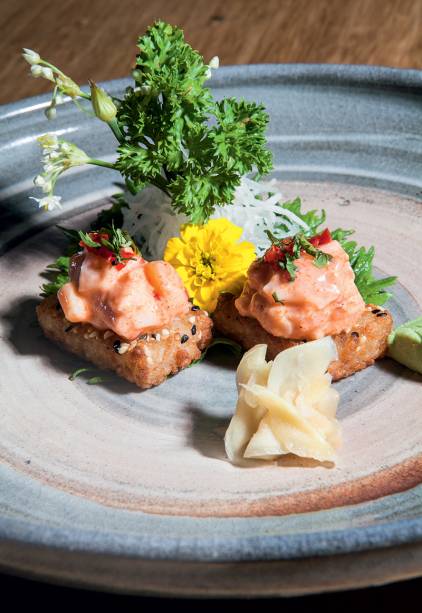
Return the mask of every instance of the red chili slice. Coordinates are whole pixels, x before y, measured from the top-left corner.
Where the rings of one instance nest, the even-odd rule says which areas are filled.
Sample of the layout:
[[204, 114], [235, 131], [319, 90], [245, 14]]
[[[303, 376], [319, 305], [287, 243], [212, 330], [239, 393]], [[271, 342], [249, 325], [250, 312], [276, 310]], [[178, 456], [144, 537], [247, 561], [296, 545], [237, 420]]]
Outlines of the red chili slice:
[[332, 239], [330, 231], [326, 228], [323, 232], [309, 239], [309, 242], [315, 247], [329, 243]]

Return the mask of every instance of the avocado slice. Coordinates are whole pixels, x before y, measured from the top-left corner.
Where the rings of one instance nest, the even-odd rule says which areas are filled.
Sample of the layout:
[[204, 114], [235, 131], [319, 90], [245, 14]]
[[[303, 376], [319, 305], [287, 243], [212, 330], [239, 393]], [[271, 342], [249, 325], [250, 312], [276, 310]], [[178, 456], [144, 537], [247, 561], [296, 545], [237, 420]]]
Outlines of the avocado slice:
[[388, 355], [400, 363], [417, 372], [422, 374], [422, 317], [413, 320], [399, 326], [389, 335], [388, 342]]

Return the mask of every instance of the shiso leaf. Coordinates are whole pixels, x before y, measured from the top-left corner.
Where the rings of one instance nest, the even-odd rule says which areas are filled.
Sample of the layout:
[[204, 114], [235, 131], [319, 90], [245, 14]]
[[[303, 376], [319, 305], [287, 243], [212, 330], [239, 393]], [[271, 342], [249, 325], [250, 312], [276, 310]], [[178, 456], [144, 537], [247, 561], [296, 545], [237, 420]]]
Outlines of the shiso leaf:
[[201, 357], [196, 360], [192, 361], [189, 367], [201, 363], [205, 358], [207, 354], [210, 349], [219, 345], [227, 348], [233, 353], [235, 357], [239, 359], [242, 355], [243, 351], [242, 347], [237, 343], [227, 338], [221, 337], [217, 337], [210, 343], [202, 353]]

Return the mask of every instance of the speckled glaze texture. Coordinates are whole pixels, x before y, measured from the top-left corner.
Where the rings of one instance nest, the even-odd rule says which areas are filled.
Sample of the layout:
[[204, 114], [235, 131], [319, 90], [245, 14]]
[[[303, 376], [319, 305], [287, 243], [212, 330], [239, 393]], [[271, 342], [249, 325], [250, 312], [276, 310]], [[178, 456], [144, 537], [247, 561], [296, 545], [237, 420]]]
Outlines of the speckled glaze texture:
[[[102, 385], [88, 386], [84, 376], [71, 383], [66, 376], [84, 363], [44, 340], [34, 321], [41, 270], [60, 251], [61, 239], [53, 224], [64, 222], [76, 227], [88, 222], [108, 195], [116, 191], [117, 173], [83, 168], [69, 174], [57, 187], [67, 206], [58, 213], [42, 215], [31, 204], [31, 178], [37, 173], [40, 157], [35, 138], [49, 128], [102, 158], [113, 159], [114, 139], [103, 126], [81, 116], [69, 103], [60, 108], [57, 122], [47, 125], [41, 112], [48, 102], [42, 97], [1, 108], [0, 207], [3, 255], [0, 259], [0, 311], [2, 368], [0, 372], [0, 567], [73, 583], [139, 592], [193, 595], [261, 595], [301, 593], [382, 582], [422, 574], [422, 423], [421, 378], [387, 359], [336, 385], [342, 396], [339, 412], [345, 442], [335, 468], [289, 459], [273, 465], [257, 464], [248, 469], [231, 466], [224, 454], [223, 435], [235, 405], [234, 361], [215, 352], [209, 360], [172, 378], [160, 387], [142, 392], [110, 373]], [[330, 226], [354, 227], [360, 244], [375, 244], [377, 272], [400, 277], [389, 306], [397, 324], [419, 315], [422, 309], [422, 274], [417, 263], [422, 261], [422, 109], [422, 77], [419, 72], [357, 67], [317, 66], [248, 66], [218, 70], [213, 85], [218, 96], [233, 95], [262, 100], [270, 112], [269, 140], [275, 155], [275, 173], [286, 199], [301, 195], [306, 208], [326, 208]], [[125, 80], [107, 84], [112, 93], [123, 90]], [[266, 569], [268, 574], [261, 584], [250, 578]], [[290, 584], [279, 576], [288, 572], [294, 579]], [[386, 562], [394, 551], [396, 565]]]

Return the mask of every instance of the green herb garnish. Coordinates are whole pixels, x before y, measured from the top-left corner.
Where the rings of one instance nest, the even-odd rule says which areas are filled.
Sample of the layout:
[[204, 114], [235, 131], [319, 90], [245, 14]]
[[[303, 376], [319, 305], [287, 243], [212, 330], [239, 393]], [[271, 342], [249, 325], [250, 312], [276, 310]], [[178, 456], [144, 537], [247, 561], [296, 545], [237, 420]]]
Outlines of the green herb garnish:
[[138, 54], [133, 72], [134, 86], [127, 88], [123, 98], [112, 97], [90, 81], [90, 93], [83, 92], [79, 86], [59, 69], [35, 52], [25, 49], [24, 57], [31, 65], [32, 75], [49, 79], [55, 85], [48, 117], [53, 118], [57, 111], [57, 94], [69, 95], [80, 108], [82, 101], [90, 102], [94, 115], [109, 126], [117, 140], [117, 161], [113, 163], [91, 157], [71, 143], [50, 135], [40, 140], [44, 153], [44, 170], [34, 181], [48, 195], [38, 200], [39, 206], [50, 210], [59, 204], [60, 198], [54, 195], [55, 184], [60, 175], [75, 165], [90, 164], [118, 170], [125, 179], [127, 188], [135, 194], [148, 185], [156, 186], [168, 195], [175, 210], [188, 216], [193, 223], [201, 223], [207, 220], [217, 206], [231, 203], [242, 176], [256, 170], [261, 176], [272, 169], [272, 154], [266, 145], [265, 134], [269, 118], [262, 105], [253, 102], [231, 98], [215, 101], [210, 91], [205, 85], [218, 62], [216, 57], [207, 65], [202, 56], [185, 41], [182, 30], [158, 20], [138, 40]]
[[242, 355], [243, 351], [242, 347], [237, 343], [227, 338], [221, 337], [217, 337], [208, 345], [202, 353], [200, 358], [196, 360], [192, 361], [189, 367], [198, 364], [202, 362], [206, 356], [209, 350], [214, 347], [219, 345], [227, 348], [233, 353], [235, 357], [239, 359]]
[[66, 256], [60, 256], [55, 262], [47, 266], [43, 276], [49, 280], [41, 286], [41, 296], [46, 297], [50, 295], [55, 295], [63, 285], [69, 281], [69, 269], [70, 257]]
[[94, 385], [107, 381], [107, 379], [101, 376], [94, 376], [87, 380], [86, 383], [89, 385]]
[[74, 380], [83, 373], [92, 370], [92, 369], [84, 367], [83, 367], [75, 370], [68, 378], [71, 382], [72, 381]]

